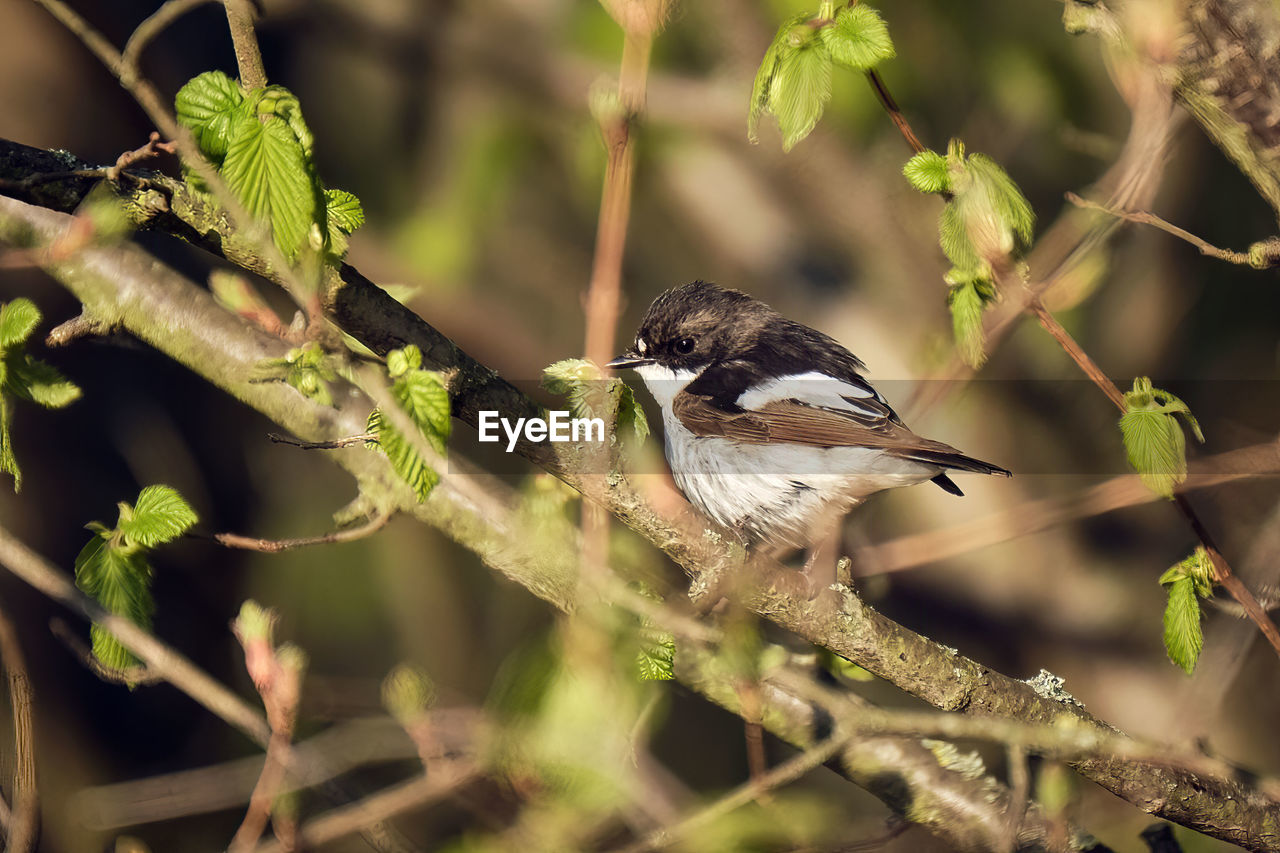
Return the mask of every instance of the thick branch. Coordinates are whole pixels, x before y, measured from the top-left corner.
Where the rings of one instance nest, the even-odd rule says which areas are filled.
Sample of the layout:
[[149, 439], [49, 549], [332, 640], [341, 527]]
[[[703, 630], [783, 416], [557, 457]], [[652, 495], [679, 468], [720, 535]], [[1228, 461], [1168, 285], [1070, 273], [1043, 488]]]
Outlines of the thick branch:
[[[117, 322], [304, 438], [322, 440], [362, 430], [364, 413], [323, 409], [308, 403], [290, 389], [247, 382], [252, 363], [284, 346], [253, 344], [256, 332], [214, 305], [211, 298], [153, 262], [132, 259], [132, 246], [91, 249], [52, 272], [93, 311], [111, 314]], [[1065, 717], [1079, 725], [1105, 727], [1067, 697], [1038, 693], [1029, 685], [996, 673], [882, 617], [845, 588], [824, 608], [760, 582], [746, 584], [742, 597], [752, 609], [882, 676], [939, 708], [1049, 723]], [[1271, 822], [1280, 803], [1236, 778], [1206, 776], [1148, 763], [1096, 758], [1077, 763], [1082, 773], [1146, 810], [1252, 849], [1265, 850], [1276, 844]], [[347, 266], [327, 296], [333, 317], [345, 329], [379, 352], [415, 342], [429, 366], [448, 372], [457, 416], [475, 425], [479, 409], [498, 409], [508, 416], [537, 412], [536, 404]], [[504, 509], [466, 486], [467, 477], [453, 476], [444, 479], [430, 502], [406, 507], [417, 517], [441, 527], [491, 565], [562, 608], [572, 607], [572, 568], [512, 547]], [[743, 569], [738, 555], [697, 522], [675, 523], [657, 516], [624, 481], [609, 483], [604, 491], [589, 489], [573, 471], [574, 451], [559, 452], [550, 445], [523, 443], [518, 451], [600, 502], [696, 576], [737, 571], [753, 582], [775, 577], [776, 565], [761, 560]], [[65, 218], [0, 198], [0, 238], [42, 239], [64, 227]], [[381, 485], [388, 495], [404, 495], [381, 459], [366, 451], [345, 451], [333, 457], [362, 481]], [[207, 333], [217, 327], [226, 332], [219, 341]], [[792, 719], [790, 732], [804, 729]]]

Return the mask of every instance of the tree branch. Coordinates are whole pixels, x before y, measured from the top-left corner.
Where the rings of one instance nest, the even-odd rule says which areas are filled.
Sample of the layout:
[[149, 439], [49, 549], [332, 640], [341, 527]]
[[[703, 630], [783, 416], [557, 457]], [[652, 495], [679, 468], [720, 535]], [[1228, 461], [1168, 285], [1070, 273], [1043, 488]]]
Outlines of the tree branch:
[[40, 802], [35, 763], [35, 738], [33, 717], [34, 693], [16, 630], [7, 613], [0, 609], [0, 659], [7, 677], [15, 736], [15, 773], [12, 794], [13, 805], [7, 830], [5, 849], [8, 853], [28, 853], [36, 848], [40, 828]]
[[[622, 479], [599, 491], [582, 485], [573, 468], [574, 449], [524, 442], [516, 448], [611, 510], [697, 577], [735, 569], [745, 578], [740, 595], [750, 608], [867, 668], [938, 707], [1049, 724], [1065, 718], [1086, 729], [1108, 730], [1077, 704], [1052, 691], [1007, 678], [899, 626], [864, 605], [850, 589], [838, 588], [821, 607], [773, 587], [778, 565], [761, 559], [742, 567], [741, 556], [698, 521], [671, 522], [656, 515]], [[249, 383], [252, 365], [284, 348], [217, 307], [207, 293], [186, 283], [128, 244], [107, 249], [93, 246], [51, 271], [91, 309], [113, 315], [121, 325], [300, 436], [319, 441], [361, 431], [367, 411], [318, 407], [286, 387]], [[574, 575], [560, 561], [513, 547], [510, 515], [500, 498], [482, 493], [463, 475], [445, 477], [427, 504], [412, 502], [377, 455], [356, 450], [331, 455], [367, 488], [378, 488], [416, 517], [438, 526], [493, 567], [565, 610], [573, 607]], [[1234, 776], [1210, 777], [1160, 765], [1099, 756], [1076, 762], [1081, 773], [1154, 813], [1253, 849], [1266, 850], [1273, 842], [1267, 822], [1280, 802]], [[349, 267], [342, 268], [342, 279], [327, 296], [339, 324], [378, 351], [414, 343], [422, 349], [426, 365], [446, 372], [458, 417], [475, 425], [479, 409], [497, 409], [508, 417], [537, 411], [537, 405]], [[63, 226], [59, 215], [0, 198], [0, 238], [27, 240]], [[802, 745], [809, 742], [810, 705], [780, 697], [764, 715], [769, 730]], [[897, 740], [892, 750], [876, 740], [857, 752], [861, 760], [883, 768], [886, 757], [916, 767]], [[846, 757], [845, 772], [876, 790], [874, 777], [859, 776]], [[712, 687], [685, 670], [686, 681], [710, 694]], [[924, 771], [912, 779], [923, 785], [939, 781]], [[734, 697], [713, 697], [732, 708]], [[928, 824], [946, 835], [946, 826]]]

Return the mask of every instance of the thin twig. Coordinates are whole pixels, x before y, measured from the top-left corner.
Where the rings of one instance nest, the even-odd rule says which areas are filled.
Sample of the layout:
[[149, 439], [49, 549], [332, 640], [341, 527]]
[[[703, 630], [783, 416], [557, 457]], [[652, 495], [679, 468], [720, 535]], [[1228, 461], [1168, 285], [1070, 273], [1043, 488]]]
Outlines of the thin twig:
[[308, 450], [317, 450], [340, 449], [355, 445], [362, 445], [367, 442], [376, 440], [378, 436], [374, 433], [367, 433], [326, 441], [305, 441], [296, 439], [276, 433], [270, 433], [266, 436], [273, 442], [284, 444]]
[[1153, 226], [1193, 245], [1204, 255], [1241, 265], [1251, 265], [1250, 254], [1216, 247], [1201, 238], [1146, 211], [1133, 211], [1112, 207], [1105, 204], [1086, 199], [1073, 192], [1066, 192], [1065, 197], [1072, 204], [1085, 209], [1097, 210], [1126, 221]]
[[1028, 294], [1027, 309], [1036, 316], [1042, 326], [1059, 344], [1092, 382], [1124, 413], [1127, 409], [1123, 394], [1115, 384], [1098, 366], [1079, 345], [1069, 333], [1046, 308], [1038, 295]]
[[236, 637], [244, 648], [246, 667], [262, 697], [272, 731], [261, 773], [251, 794], [245, 817], [228, 847], [228, 853], [246, 853], [257, 844], [271, 816], [273, 804], [285, 779], [285, 772], [292, 759], [292, 741], [297, 720], [303, 668], [300, 653], [288, 656], [273, 646], [269, 630], [264, 635], [242, 630], [242, 622], [238, 619], [233, 627]]
[[50, 631], [80, 660], [83, 665], [103, 681], [130, 686], [156, 684], [165, 680], [163, 676], [153, 672], [144, 664], [137, 665], [122, 669], [108, 666], [96, 657], [87, 643], [82, 640], [64, 620], [56, 618], [49, 621]]
[[106, 179], [113, 181], [118, 181], [125, 169], [137, 162], [157, 156], [161, 153], [176, 154], [176, 143], [162, 141], [159, 132], [152, 131], [146, 143], [138, 148], [121, 154], [114, 165], [106, 169]]
[[228, 547], [270, 553], [277, 553], [297, 548], [325, 544], [345, 543], [365, 538], [382, 529], [391, 520], [392, 512], [379, 512], [364, 523], [312, 537], [274, 540], [243, 536], [231, 533], [219, 533], [213, 537], [218, 543]]
[[250, 241], [266, 264], [298, 304], [312, 313], [315, 306], [315, 287], [307, 287], [271, 238], [268, 226], [252, 217], [215, 168], [203, 154], [191, 131], [178, 123], [169, 109], [167, 102], [150, 82], [143, 78], [136, 66], [125, 61], [121, 53], [98, 31], [62, 0], [34, 0], [58, 20], [86, 46], [133, 97], [163, 135], [175, 144], [183, 160], [207, 186], [239, 231]]
[[[1209, 555], [1215, 571], [1215, 577], [1238, 602], [1280, 656], [1280, 631], [1249, 589], [1238, 579], [1206, 528], [1184, 496], [1175, 493], [1174, 502]], [[1100, 369], [1045, 307], [1038, 296], [1032, 293], [1027, 306], [1037, 317], [1044, 328], [1049, 332], [1081, 369], [1112, 401], [1122, 414], [1128, 411], [1123, 393]]]
[[892, 121], [898, 129], [914, 153], [918, 154], [927, 150], [913, 131], [909, 123], [893, 98], [879, 73], [873, 69], [867, 72], [867, 77], [878, 98]]
[[152, 672], [162, 677], [259, 744], [265, 746], [270, 736], [270, 729], [262, 715], [175, 650], [128, 619], [110, 612], [81, 592], [57, 569], [23, 544], [5, 528], [0, 525], [0, 562], [14, 574], [50, 598], [74, 610], [112, 634], [130, 651], [143, 661]]
[[[392, 786], [355, 803], [337, 808], [299, 826], [296, 841], [305, 848], [315, 847], [356, 833], [379, 822], [441, 799], [482, 776], [479, 768], [468, 760], [438, 765], [429, 776], [420, 776], [406, 782]], [[255, 853], [284, 853], [284, 848], [278, 841], [262, 843], [255, 849]]]
[[1019, 744], [1010, 744], [1006, 749], [1010, 786], [1010, 800], [1004, 847], [1010, 853], [1016, 853], [1019, 847], [1018, 838], [1020, 828], [1029, 806], [1030, 778], [1026, 749]]
[[664, 848], [680, 841], [696, 830], [759, 798], [768, 791], [796, 780], [835, 757], [849, 740], [845, 735], [834, 735], [778, 766], [766, 774], [739, 787], [732, 792], [672, 826], [657, 830], [639, 841], [613, 851], [613, 853], [640, 853]]
[[254, 29], [255, 14], [252, 4], [246, 0], [224, 0], [228, 22], [238, 66], [241, 85], [248, 90], [265, 88], [267, 81], [261, 54]]
[[1214, 568], [1215, 580], [1223, 586], [1241, 606], [1249, 618], [1256, 624], [1278, 655], [1280, 655], [1280, 633], [1275, 624], [1250, 590], [1240, 581], [1219, 549], [1215, 541], [1195, 512], [1185, 495], [1179, 492], [1174, 495], [1174, 503], [1185, 518], [1205, 549]]
[[[874, 544], [857, 552], [857, 560], [862, 576], [900, 571], [924, 564], [940, 562], [979, 549], [1052, 528], [1073, 520], [1095, 516], [1158, 501], [1162, 498], [1144, 485], [1137, 474], [1128, 473], [1117, 476], [1077, 493], [1023, 502], [1013, 507], [946, 527], [941, 527]], [[1193, 461], [1180, 491], [1186, 492], [1214, 487], [1244, 479], [1280, 474], [1280, 442], [1271, 441]]]
[[15, 733], [16, 761], [14, 782], [12, 794], [13, 805], [6, 837], [5, 853], [26, 853], [35, 849], [40, 827], [40, 802], [36, 776], [34, 724], [33, 719], [34, 694], [16, 629], [6, 613], [0, 608], [0, 658], [7, 677]]
[[158, 10], [139, 24], [129, 38], [122, 53], [122, 59], [128, 65], [136, 67], [143, 51], [154, 38], [179, 18], [199, 6], [221, 0], [167, 0]]

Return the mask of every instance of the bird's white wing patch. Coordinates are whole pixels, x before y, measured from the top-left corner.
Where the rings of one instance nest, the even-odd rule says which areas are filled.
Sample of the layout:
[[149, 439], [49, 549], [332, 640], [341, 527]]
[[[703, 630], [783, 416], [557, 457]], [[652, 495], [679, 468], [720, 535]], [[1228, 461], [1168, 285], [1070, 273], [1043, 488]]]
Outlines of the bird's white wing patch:
[[[748, 410], [759, 410], [770, 403], [786, 400], [792, 400], [812, 406], [837, 411], [844, 411], [863, 417], [881, 418], [884, 414], [885, 401], [869, 384], [857, 385], [840, 380], [818, 371], [810, 371], [804, 373], [782, 376], [744, 392], [736, 401], [737, 405]], [[860, 404], [860, 400], [876, 401], [868, 404]]]

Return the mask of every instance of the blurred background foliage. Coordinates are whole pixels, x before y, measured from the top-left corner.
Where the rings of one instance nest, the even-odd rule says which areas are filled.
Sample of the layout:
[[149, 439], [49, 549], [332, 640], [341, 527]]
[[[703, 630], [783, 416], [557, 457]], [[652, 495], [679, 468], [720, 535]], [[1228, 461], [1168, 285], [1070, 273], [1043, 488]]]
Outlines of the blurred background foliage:
[[[779, 21], [813, 5], [789, 0], [685, 0], [655, 43], [628, 241], [621, 341], [660, 290], [700, 277], [741, 288], [850, 345], [914, 429], [1015, 470], [1013, 481], [963, 480], [963, 501], [926, 487], [878, 496], [851, 519], [853, 548], [1001, 513], [1038, 498], [1070, 495], [1126, 470], [1113, 408], [1033, 323], [1022, 322], [978, 375], [928, 411], [912, 411], [913, 382], [945, 367], [953, 352], [936, 231], [939, 200], [915, 193], [899, 174], [909, 152], [861, 77], [838, 71], [828, 113], [813, 135], [784, 157], [776, 129], [766, 121], [757, 147], [746, 143], [746, 113], [754, 70]], [[590, 86], [615, 74], [623, 36], [603, 8], [590, 0], [267, 0], [260, 33], [268, 75], [301, 98], [324, 180], [360, 196], [369, 221], [353, 238], [348, 260], [381, 285], [402, 285], [412, 308], [512, 381], [535, 384], [543, 365], [578, 354], [605, 155], [587, 105]], [[279, 634], [309, 651], [300, 734], [379, 709], [378, 680], [400, 659], [430, 671], [444, 704], [483, 704], [503, 663], [550, 629], [549, 609], [428, 528], [403, 519], [366, 541], [268, 556], [225, 551], [203, 536], [226, 530], [274, 538], [322, 533], [354, 488], [336, 468], [265, 439], [272, 426], [144, 347], [114, 340], [43, 354], [86, 391], [69, 410], [17, 409], [14, 434], [25, 477], [21, 496], [0, 488], [0, 519], [67, 570], [89, 534], [81, 527], [152, 482], [176, 486], [200, 512], [197, 535], [155, 553], [156, 632], [246, 695], [254, 693], [228, 623], [248, 596], [281, 610]], [[1211, 609], [1201, 667], [1191, 680], [1164, 658], [1159, 573], [1191, 551], [1192, 537], [1169, 506], [1154, 504], [1059, 525], [938, 562], [883, 576], [863, 560], [861, 588], [888, 615], [1001, 671], [1024, 678], [1048, 667], [1095, 713], [1131, 733], [1179, 740], [1212, 732], [1213, 749], [1262, 772], [1280, 770], [1280, 743], [1271, 734], [1280, 699], [1275, 659], [1248, 623]], [[1116, 156], [1130, 120], [1096, 38], [1065, 35], [1057, 2], [899, 0], [881, 6], [899, 53], [880, 70], [923, 141], [938, 150], [954, 135], [1001, 163], [1033, 202], [1040, 232], [1064, 210], [1063, 192], [1088, 187]], [[1053, 296], [1051, 307], [1118, 384], [1146, 374], [1190, 403], [1209, 440], [1193, 457], [1275, 438], [1280, 297], [1274, 274], [1226, 266], [1156, 231], [1128, 229]], [[167, 685], [128, 690], [96, 680], [46, 629], [57, 608], [6, 574], [0, 592], [19, 624], [35, 681], [45, 850], [93, 850], [112, 835], [83, 826], [71, 795], [90, 786], [252, 754], [252, 746]], [[109, 164], [152, 130], [139, 109], [73, 37], [27, 0], [0, 0], [0, 136]], [[1241, 248], [1276, 231], [1272, 213], [1243, 178], [1189, 121], [1176, 136], [1154, 209], [1216, 245]], [[670, 684], [653, 751], [685, 785], [709, 793], [737, 784], [747, 774], [741, 722]], [[1255, 583], [1276, 584], [1280, 513], [1274, 478], [1197, 492], [1195, 500], [1229, 556]], [[236, 68], [220, 6], [190, 12], [147, 51], [143, 68], [167, 95], [202, 70]], [[1082, 782], [1080, 812], [1089, 828], [1118, 850], [1138, 850], [1146, 815]], [[876, 800], [821, 770], [802, 786], [838, 799], [845, 837], [878, 835], [887, 810]], [[243, 812], [236, 809], [136, 829], [154, 850], [192, 848], [192, 838], [229, 839]], [[40, 273], [4, 271], [0, 300], [28, 295], [54, 324], [77, 313], [73, 299]], [[72, 4], [118, 45], [158, 3], [81, 0]], [[413, 836], [446, 839], [474, 820], [455, 803], [403, 822]], [[136, 239], [196, 280], [208, 279], [209, 258], [167, 239], [141, 233]], [[519, 480], [530, 472], [480, 449], [463, 427], [452, 446]], [[930, 849], [937, 844], [916, 830], [887, 849]], [[864, 691], [889, 706], [908, 701], [881, 682]], [[1222, 846], [1180, 831], [1192, 851]]]

